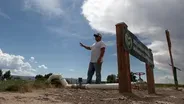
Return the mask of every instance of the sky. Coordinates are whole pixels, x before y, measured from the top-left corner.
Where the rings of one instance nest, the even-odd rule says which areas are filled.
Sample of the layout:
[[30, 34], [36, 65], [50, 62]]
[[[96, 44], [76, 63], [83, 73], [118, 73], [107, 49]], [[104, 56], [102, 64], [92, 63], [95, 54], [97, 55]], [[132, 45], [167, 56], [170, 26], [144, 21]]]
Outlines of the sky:
[[[65, 77], [70, 78], [76, 78], [80, 77], [85, 78], [87, 77], [87, 72], [90, 59], [90, 51], [80, 47], [79, 42], [81, 42], [89, 46], [95, 42], [93, 34], [99, 32], [103, 35], [103, 40], [107, 46], [102, 67], [102, 80], [105, 80], [109, 74], [117, 74], [118, 69], [117, 68], [116, 41], [116, 35], [115, 26], [117, 23], [124, 22], [128, 25], [128, 29], [138, 37], [147, 47], [151, 48], [153, 52], [155, 66], [154, 71], [155, 83], [174, 83], [171, 68], [168, 64], [170, 61], [165, 32], [166, 28], [170, 31], [174, 64], [183, 70], [178, 72], [178, 79], [179, 83], [184, 84], [184, 64], [183, 66], [184, 59], [183, 50], [184, 52], [183, 41], [184, 36], [181, 31], [184, 27], [184, 13], [183, 15], [184, 7], [184, 0], [178, 0], [132, 0], [20, 0], [16, 1], [8, 0], [1, 0], [0, 3], [0, 67], [3, 71], [10, 70], [13, 75], [34, 76], [41, 73], [43, 75], [48, 73], [61, 74]], [[130, 55], [130, 63], [131, 71], [136, 72], [145, 72], [145, 64]], [[145, 75], [141, 77], [146, 81], [146, 77]], [[95, 74], [93, 78], [95, 80]]]

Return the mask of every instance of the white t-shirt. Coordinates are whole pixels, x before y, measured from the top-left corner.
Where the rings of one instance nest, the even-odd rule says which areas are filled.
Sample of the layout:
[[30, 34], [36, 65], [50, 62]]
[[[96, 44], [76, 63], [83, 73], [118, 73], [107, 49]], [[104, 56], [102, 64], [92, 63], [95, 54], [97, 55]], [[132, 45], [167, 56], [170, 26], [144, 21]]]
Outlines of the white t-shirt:
[[[94, 43], [91, 47], [91, 58], [90, 62], [96, 63], [99, 57], [101, 52], [101, 48], [106, 47], [106, 46], [103, 41], [101, 41]], [[102, 63], [103, 61], [103, 57], [101, 61]]]

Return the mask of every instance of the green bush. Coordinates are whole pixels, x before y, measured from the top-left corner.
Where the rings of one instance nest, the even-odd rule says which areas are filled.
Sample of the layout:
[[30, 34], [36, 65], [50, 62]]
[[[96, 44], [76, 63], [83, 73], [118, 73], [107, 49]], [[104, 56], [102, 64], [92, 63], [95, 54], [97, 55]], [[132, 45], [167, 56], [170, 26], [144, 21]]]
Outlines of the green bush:
[[17, 92], [30, 92], [34, 89], [44, 89], [53, 87], [55, 88], [62, 87], [62, 85], [59, 80], [56, 79], [52, 80], [50, 84], [48, 83], [47, 82], [45, 78], [41, 79], [43, 78], [39, 79], [38, 77], [38, 79], [34, 81], [17, 79], [15, 80], [11, 79], [13, 80], [0, 81], [0, 91], [4, 91]]
[[20, 89], [20, 85], [12, 85], [8, 86], [5, 90], [6, 91], [19, 91]]
[[62, 85], [60, 81], [61, 80], [56, 79], [52, 79], [51, 82], [52, 85], [55, 85], [53, 86], [59, 88], [62, 87]]

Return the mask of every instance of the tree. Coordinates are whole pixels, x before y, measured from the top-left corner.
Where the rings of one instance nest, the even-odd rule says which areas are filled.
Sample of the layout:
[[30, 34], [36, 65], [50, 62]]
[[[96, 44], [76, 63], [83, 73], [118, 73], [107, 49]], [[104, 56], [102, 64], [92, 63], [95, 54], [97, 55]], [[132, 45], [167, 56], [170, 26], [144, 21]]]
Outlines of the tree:
[[133, 72], [129, 73], [131, 74], [131, 82], [136, 82], [137, 81], [136, 78], [135, 74]]
[[112, 74], [110, 75], [108, 75], [107, 78], [107, 83], [115, 83], [116, 81], [116, 75]]
[[52, 74], [53, 73], [48, 73], [50, 74], [45, 74], [44, 78], [48, 79]]
[[3, 76], [4, 79], [11, 79], [11, 74], [10, 70], [6, 72], [5, 73]]
[[0, 69], [0, 77], [4, 76], [3, 75], [2, 69]]
[[36, 81], [38, 79], [43, 79], [44, 78], [43, 75], [36, 75], [35, 77]]
[[0, 80], [3, 80], [3, 72], [1, 68], [0, 71]]
[[[136, 77], [137, 78], [133, 72], [130, 72], [131, 83], [132, 82], [136, 82], [137, 81]], [[119, 81], [118, 74], [117, 75], [117, 83]]]

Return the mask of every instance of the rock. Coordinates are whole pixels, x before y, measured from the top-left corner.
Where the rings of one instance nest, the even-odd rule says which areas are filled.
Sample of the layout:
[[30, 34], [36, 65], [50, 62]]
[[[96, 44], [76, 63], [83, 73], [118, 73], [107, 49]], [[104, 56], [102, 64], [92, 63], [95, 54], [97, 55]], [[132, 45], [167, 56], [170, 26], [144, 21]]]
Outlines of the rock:
[[105, 101], [112, 100], [126, 100], [128, 98], [124, 97], [120, 97], [118, 98], [109, 98], [101, 99], [101, 101]]

